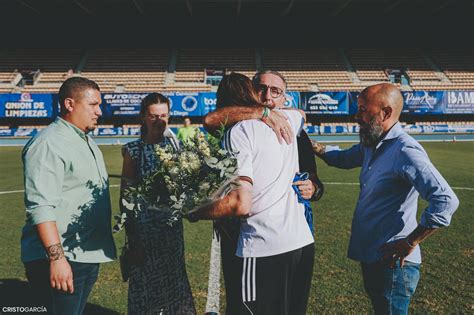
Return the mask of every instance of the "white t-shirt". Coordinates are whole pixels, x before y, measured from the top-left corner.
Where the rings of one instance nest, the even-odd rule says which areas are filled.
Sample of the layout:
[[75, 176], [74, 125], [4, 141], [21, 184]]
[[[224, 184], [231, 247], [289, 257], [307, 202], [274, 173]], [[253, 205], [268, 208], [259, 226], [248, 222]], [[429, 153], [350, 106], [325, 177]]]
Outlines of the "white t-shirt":
[[[252, 197], [252, 206], [248, 218], [242, 220], [236, 255], [240, 257], [263, 257], [276, 255], [298, 249], [314, 242], [313, 238], [304, 215], [304, 205], [297, 202], [297, 196], [291, 186], [295, 175], [299, 169], [296, 135], [291, 145], [280, 144], [273, 130], [260, 120], [246, 120], [239, 123], [229, 130], [225, 142], [226, 148], [231, 150], [237, 154], [238, 168], [238, 175], [251, 178], [253, 182]], [[301, 114], [297, 111], [286, 110], [282, 113], [287, 115], [295, 135], [299, 133], [303, 122]]]

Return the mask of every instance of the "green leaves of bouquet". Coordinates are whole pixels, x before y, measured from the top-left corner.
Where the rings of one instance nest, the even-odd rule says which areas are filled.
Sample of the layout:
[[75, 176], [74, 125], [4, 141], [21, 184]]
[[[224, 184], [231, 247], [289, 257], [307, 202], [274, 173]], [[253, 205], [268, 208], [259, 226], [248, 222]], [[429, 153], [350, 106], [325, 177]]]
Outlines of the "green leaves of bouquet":
[[120, 231], [130, 215], [137, 216], [146, 209], [163, 212], [167, 224], [172, 225], [189, 212], [199, 206], [219, 197], [233, 187], [232, 182], [236, 175], [237, 163], [234, 153], [220, 148], [220, 140], [224, 134], [222, 129], [218, 137], [207, 136], [199, 130], [194, 136], [183, 143], [180, 149], [176, 151], [171, 145], [156, 148], [155, 153], [159, 164], [155, 171], [144, 178], [142, 182], [125, 190], [123, 194], [121, 215], [117, 216], [114, 231]]

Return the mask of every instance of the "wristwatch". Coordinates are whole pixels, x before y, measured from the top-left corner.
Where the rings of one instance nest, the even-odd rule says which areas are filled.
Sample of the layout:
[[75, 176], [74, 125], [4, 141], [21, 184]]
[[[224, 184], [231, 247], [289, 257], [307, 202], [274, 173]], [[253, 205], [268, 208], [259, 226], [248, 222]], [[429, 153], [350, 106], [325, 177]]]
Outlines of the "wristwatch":
[[318, 179], [317, 178], [316, 183], [314, 181], [313, 184], [315, 187], [316, 188], [314, 194], [313, 192], [313, 197], [312, 195], [311, 200], [316, 201], [318, 201], [322, 196], [324, 192], [324, 186], [320, 180]]

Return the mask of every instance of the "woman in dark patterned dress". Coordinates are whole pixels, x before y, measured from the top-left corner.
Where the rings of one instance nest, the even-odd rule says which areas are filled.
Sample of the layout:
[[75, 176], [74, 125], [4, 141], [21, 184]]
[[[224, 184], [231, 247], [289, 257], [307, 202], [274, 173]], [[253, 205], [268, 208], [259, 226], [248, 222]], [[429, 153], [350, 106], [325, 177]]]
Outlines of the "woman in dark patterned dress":
[[[128, 314], [146, 314], [181, 315], [196, 314], [195, 308], [185, 266], [183, 230], [183, 225], [181, 219], [170, 226], [166, 223], [167, 219], [166, 213], [152, 210], [145, 210], [138, 215], [136, 219], [126, 224], [126, 229], [131, 255], [134, 259], [131, 269], [129, 281], [128, 304]], [[154, 153], [155, 147], [170, 144], [177, 150], [179, 145], [175, 137], [165, 137], [165, 131], [168, 123], [170, 103], [168, 99], [159, 93], [153, 93], [142, 99], [140, 114], [142, 121], [142, 135], [140, 139], [126, 144], [122, 147], [123, 163], [121, 191], [130, 185], [135, 183], [157, 168], [159, 162], [156, 158]]]

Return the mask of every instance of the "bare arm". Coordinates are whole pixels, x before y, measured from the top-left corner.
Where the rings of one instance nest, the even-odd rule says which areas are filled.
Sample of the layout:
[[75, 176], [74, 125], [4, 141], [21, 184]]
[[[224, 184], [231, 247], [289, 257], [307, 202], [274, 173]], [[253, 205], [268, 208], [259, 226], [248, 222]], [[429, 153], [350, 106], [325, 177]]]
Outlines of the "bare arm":
[[286, 116], [276, 111], [270, 111], [268, 117], [263, 118], [264, 106], [254, 106], [250, 107], [240, 106], [231, 106], [229, 107], [221, 108], [205, 116], [203, 124], [204, 128], [211, 134], [216, 135], [218, 130], [222, 125], [228, 128], [243, 120], [260, 119], [270, 127], [272, 128], [277, 136], [281, 144], [284, 141], [289, 144], [292, 142], [293, 135], [293, 131], [288, 121]]
[[225, 217], [230, 217], [234, 216], [238, 217], [247, 216], [250, 211], [252, 203], [252, 184], [246, 180], [239, 180], [237, 189], [234, 190], [224, 197], [207, 205], [203, 205], [193, 212], [189, 214], [189, 219], [192, 221], [196, 221], [199, 219], [217, 219]]
[[[136, 184], [138, 177], [138, 172], [136, 164], [131, 157], [129, 153], [125, 151], [123, 154], [123, 161], [121, 181], [120, 192], [120, 207], [124, 207], [121, 201], [123, 197], [124, 191], [126, 189], [132, 185]], [[136, 230], [135, 221], [133, 217], [129, 217], [125, 223], [126, 231], [128, 237], [131, 244], [136, 244]]]
[[400, 265], [403, 266], [405, 258], [412, 253], [416, 246], [430, 236], [437, 232], [438, 228], [428, 228], [421, 225], [418, 225], [416, 229], [411, 232], [406, 238], [398, 240], [394, 242], [385, 244], [380, 248], [384, 255], [382, 259], [390, 261], [391, 266], [394, 266], [397, 260], [400, 259]]
[[407, 237], [407, 242], [413, 246], [413, 247], [416, 246], [429, 237], [438, 231], [438, 229], [436, 228], [428, 228], [421, 225], [418, 225], [416, 229]]
[[60, 240], [57, 228], [56, 222], [52, 221], [48, 221], [36, 225], [39, 237], [47, 253], [50, 263], [50, 283], [52, 288], [72, 293], [74, 292], [72, 270], [64, 255], [64, 252]]
[[212, 134], [215, 135], [218, 129], [223, 125], [226, 127], [230, 127], [239, 122], [243, 120], [257, 119], [261, 119], [263, 114], [264, 106], [256, 106], [252, 107], [244, 106], [230, 106], [223, 108], [219, 109], [206, 115], [204, 119], [203, 125], [206, 130]]
[[[145, 251], [143, 245], [138, 236], [138, 228], [135, 217], [129, 214], [125, 223], [125, 230], [128, 240], [129, 262], [135, 265], [142, 265], [144, 261], [145, 257]], [[138, 182], [138, 169], [136, 164], [128, 152], [124, 149], [123, 156], [123, 160], [121, 181], [120, 192], [120, 206], [123, 212], [123, 206], [122, 201], [124, 190]]]
[[137, 179], [137, 168], [134, 162], [129, 153], [125, 151], [123, 155], [123, 161], [121, 179], [121, 187], [120, 185], [121, 190], [120, 193], [122, 197], [123, 191], [123, 190], [136, 183]]

